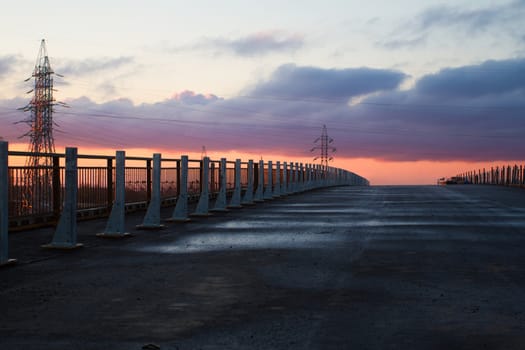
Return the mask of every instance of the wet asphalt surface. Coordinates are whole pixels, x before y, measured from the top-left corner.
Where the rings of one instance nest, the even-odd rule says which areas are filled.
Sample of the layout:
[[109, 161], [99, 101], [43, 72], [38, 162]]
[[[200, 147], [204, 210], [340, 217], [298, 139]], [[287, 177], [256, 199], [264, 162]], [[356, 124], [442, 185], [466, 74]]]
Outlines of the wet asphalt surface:
[[[346, 349], [525, 349], [525, 189], [489, 186], [400, 187], [342, 187], [303, 193], [183, 224], [171, 224], [163, 231], [137, 231], [134, 226], [141, 223], [143, 212], [127, 216], [127, 225], [134, 236], [123, 240], [105, 240], [94, 236], [106, 226], [104, 219], [79, 223], [79, 241], [85, 248], [68, 252], [43, 250], [38, 248], [51, 240], [53, 229], [49, 228], [10, 234], [10, 257], [19, 259], [14, 267], [0, 269], [0, 349], [140, 349], [149, 344], [151, 349]], [[164, 209], [163, 216], [168, 217], [173, 209]]]

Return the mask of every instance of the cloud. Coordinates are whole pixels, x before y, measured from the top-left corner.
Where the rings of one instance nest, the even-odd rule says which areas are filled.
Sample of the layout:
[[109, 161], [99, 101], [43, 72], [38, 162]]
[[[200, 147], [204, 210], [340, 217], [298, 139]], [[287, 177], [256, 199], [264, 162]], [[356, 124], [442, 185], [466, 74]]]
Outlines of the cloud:
[[276, 30], [276, 31], [257, 32], [246, 36], [232, 39], [219, 37], [215, 38], [206, 38], [194, 44], [188, 46], [176, 48], [175, 51], [191, 51], [212, 50], [215, 52], [224, 53], [222, 52], [232, 53], [238, 56], [249, 57], [266, 55], [276, 53], [293, 52], [303, 47], [304, 43], [303, 37], [299, 35]]
[[192, 91], [186, 90], [179, 93], [175, 93], [172, 97], [173, 100], [179, 101], [185, 104], [192, 105], [205, 105], [212, 102], [216, 101], [220, 99], [218, 96], [211, 94], [197, 94]]
[[[493, 36], [497, 33], [505, 33], [515, 41], [519, 41], [522, 25], [522, 21], [525, 14], [525, 1], [515, 1], [507, 4], [500, 4], [479, 8], [467, 8], [455, 6], [440, 5], [427, 8], [412, 19], [406, 22], [389, 37], [376, 42], [376, 46], [388, 49], [399, 49], [420, 47], [426, 43], [434, 32], [453, 31], [455, 38], [460, 34], [465, 34], [471, 40], [476, 39], [477, 35], [489, 33]], [[486, 37], [481, 38], [486, 41]]]
[[126, 65], [130, 64], [134, 62], [134, 58], [127, 56], [123, 56], [116, 58], [94, 58], [82, 60], [72, 61], [66, 61], [59, 65], [56, 69], [57, 72], [64, 75], [72, 75], [79, 76], [92, 74], [97, 72], [117, 69]]
[[251, 56], [262, 55], [274, 52], [285, 52], [294, 51], [302, 47], [304, 44], [303, 38], [298, 35], [288, 34], [280, 32], [260, 32], [245, 37], [223, 42], [224, 46], [231, 49], [235, 54], [242, 56]]
[[18, 61], [18, 59], [14, 56], [10, 55], [8, 56], [4, 56], [0, 57], [0, 78], [2, 78], [12, 71], [15, 65]]
[[332, 99], [349, 98], [384, 90], [396, 89], [407, 76], [402, 72], [390, 70], [365, 68], [330, 69], [326, 69], [315, 67], [302, 67], [291, 64], [287, 64], [279, 67], [273, 74], [268, 81], [261, 83], [254, 88], [252, 92], [253, 96], [272, 96], [280, 98], [311, 98]]
[[422, 35], [417, 36], [417, 37], [409, 39], [395, 39], [381, 42], [381, 41], [376, 42], [376, 46], [383, 47], [387, 49], [394, 49], [411, 48], [418, 47], [424, 44], [427, 40], [426, 36]]
[[417, 91], [421, 93], [438, 97], [457, 98], [470, 97], [468, 98], [477, 97], [485, 95], [510, 93], [517, 90], [525, 91], [525, 59], [514, 59], [512, 60], [492, 61], [487, 61], [479, 65], [455, 68], [442, 69], [439, 73], [425, 76], [418, 81], [416, 87]]
[[[335, 140], [336, 157], [369, 158], [406, 161], [423, 160], [462, 160], [485, 161], [523, 159], [523, 132], [525, 128], [525, 82], [523, 78], [525, 59], [515, 60], [488, 61], [477, 65], [445, 69], [435, 74], [423, 77], [409, 90], [396, 89], [405, 76], [402, 72], [367, 68], [325, 69], [317, 67], [281, 66], [268, 79], [249, 89], [247, 95], [226, 99], [210, 94], [184, 91], [162, 101], [137, 105], [127, 99], [119, 99], [103, 103], [97, 103], [85, 98], [66, 101], [72, 108], [66, 109], [57, 108], [54, 119], [60, 126], [60, 132], [55, 133], [57, 144], [90, 147], [97, 145], [114, 149], [138, 147], [176, 152], [199, 152], [204, 144], [209, 152], [234, 150], [263, 155], [273, 153], [309, 157], [313, 141], [320, 135], [323, 123], [327, 125], [329, 136]], [[7, 139], [24, 134], [23, 130], [1, 135]], [[12, 130], [4, 119], [0, 119], [0, 130]], [[349, 97], [361, 96], [359, 103], [348, 104]], [[25, 103], [17, 101], [8, 103], [14, 110]], [[11, 121], [22, 120], [21, 116], [12, 114]], [[6, 111], [6, 105], [0, 101], [0, 111]]]
[[484, 8], [466, 9], [457, 7], [445, 6], [437, 6], [429, 8], [421, 13], [416, 20], [419, 29], [428, 29], [436, 27], [448, 27], [453, 26], [462, 27], [466, 29], [470, 32], [484, 31], [493, 26], [498, 26], [506, 21], [511, 20], [522, 19], [521, 13], [525, 10], [525, 3], [522, 1], [516, 1], [508, 4], [498, 5]]

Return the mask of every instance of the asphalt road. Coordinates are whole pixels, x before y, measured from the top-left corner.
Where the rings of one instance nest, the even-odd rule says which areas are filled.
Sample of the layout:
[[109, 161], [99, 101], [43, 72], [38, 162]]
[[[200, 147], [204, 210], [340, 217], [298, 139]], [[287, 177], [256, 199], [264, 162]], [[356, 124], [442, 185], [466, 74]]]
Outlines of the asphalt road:
[[304, 193], [184, 224], [171, 224], [163, 231], [138, 231], [133, 228], [142, 221], [139, 214], [128, 216], [127, 223], [134, 236], [124, 240], [104, 240], [94, 236], [104, 228], [104, 220], [84, 222], [79, 225], [79, 241], [85, 248], [68, 252], [43, 250], [38, 247], [51, 240], [52, 228], [11, 234], [9, 256], [20, 260], [14, 267], [0, 269], [0, 349], [143, 349], [197, 349], [525, 349], [525, 189], [471, 186], [414, 187], [342, 187]]

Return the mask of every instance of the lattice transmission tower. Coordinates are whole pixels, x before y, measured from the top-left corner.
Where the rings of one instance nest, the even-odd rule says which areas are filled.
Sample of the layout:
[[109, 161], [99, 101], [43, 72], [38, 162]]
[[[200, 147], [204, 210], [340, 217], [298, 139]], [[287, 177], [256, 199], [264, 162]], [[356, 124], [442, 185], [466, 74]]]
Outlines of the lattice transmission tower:
[[52, 162], [52, 157], [43, 155], [53, 153], [55, 149], [53, 133], [53, 107], [58, 104], [66, 105], [60, 102], [56, 102], [53, 96], [53, 76], [55, 73], [51, 67], [44, 38], [42, 40], [35, 66], [31, 77], [25, 80], [26, 82], [34, 78], [34, 87], [26, 93], [34, 95], [30, 101], [22, 110], [30, 113], [30, 117], [22, 121], [29, 125], [29, 131], [22, 137], [29, 136], [29, 151], [31, 154], [26, 161], [26, 168], [24, 176], [24, 197], [22, 207], [26, 212], [30, 212], [34, 205], [36, 198], [34, 194], [46, 195], [51, 186]]
[[328, 136], [326, 125], [323, 125], [322, 133], [320, 137], [317, 138], [314, 142], [315, 146], [311, 150], [311, 152], [320, 151], [320, 154], [314, 158], [314, 161], [320, 159], [321, 165], [325, 170], [328, 166], [328, 162], [333, 160], [333, 157], [329, 154], [336, 152], [336, 148], [330, 145], [334, 140]]

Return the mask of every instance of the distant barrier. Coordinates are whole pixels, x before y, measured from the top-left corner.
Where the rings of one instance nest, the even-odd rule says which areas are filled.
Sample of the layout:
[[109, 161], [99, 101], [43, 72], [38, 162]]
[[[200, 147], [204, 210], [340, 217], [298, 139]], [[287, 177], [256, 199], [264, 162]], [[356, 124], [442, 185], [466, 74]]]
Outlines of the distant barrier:
[[[162, 165], [156, 175], [154, 171], [154, 157], [135, 157], [125, 155], [123, 172], [124, 204], [125, 213], [140, 209], [145, 211], [150, 205], [156, 188], [158, 192], [157, 205], [162, 206], [179, 205], [179, 210], [171, 217], [175, 221], [187, 220], [187, 203], [178, 203], [183, 196], [185, 201], [195, 202], [205, 195], [211, 200], [225, 193], [227, 208], [234, 208], [313, 188], [343, 185], [368, 186], [369, 182], [363, 177], [345, 170], [317, 165], [288, 162], [256, 162], [226, 161], [205, 159], [201, 160], [192, 160], [183, 155], [180, 159], [162, 158]], [[7, 188], [7, 211], [9, 230], [23, 229], [56, 224], [63, 213], [65, 200], [66, 164], [65, 154], [36, 154], [39, 156], [52, 158], [52, 166], [33, 169], [22, 165], [12, 165], [8, 167], [7, 174], [8, 181]], [[77, 186], [75, 211], [78, 219], [109, 216], [116, 198], [116, 156], [88, 155], [78, 154], [76, 158]], [[8, 151], [9, 162], [15, 164], [23, 164], [25, 159], [33, 154], [28, 152]], [[33, 178], [41, 179], [28, 186], [25, 179], [28, 171], [33, 171]], [[206, 213], [208, 209], [206, 201], [199, 210]], [[159, 183], [154, 185], [154, 176], [158, 177]], [[155, 224], [150, 226], [158, 226], [158, 219], [154, 218]], [[202, 168], [204, 163], [208, 164], [207, 169]], [[1, 141], [4, 145], [7, 149], [7, 142]]]
[[511, 186], [516, 186], [525, 187], [525, 165], [508, 165], [504, 166], [491, 167], [490, 169], [482, 169], [461, 173], [455, 177], [461, 179], [463, 183], [474, 184], [494, 185]]

